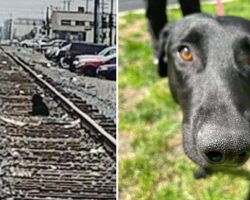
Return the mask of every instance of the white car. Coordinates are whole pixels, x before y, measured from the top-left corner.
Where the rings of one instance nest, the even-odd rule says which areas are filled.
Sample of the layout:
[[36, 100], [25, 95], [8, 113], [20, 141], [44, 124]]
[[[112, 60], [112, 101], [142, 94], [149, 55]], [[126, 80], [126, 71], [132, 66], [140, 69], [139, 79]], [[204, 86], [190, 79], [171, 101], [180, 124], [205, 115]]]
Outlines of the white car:
[[38, 45], [38, 44], [37, 40], [31, 39], [26, 39], [24, 40], [19, 43], [21, 45], [19, 46], [26, 47], [34, 47]]
[[75, 61], [74, 59], [73, 65], [75, 66], [82, 62], [84, 62], [84, 60], [93, 59], [103, 59], [107, 56], [112, 55], [116, 53], [116, 47], [114, 46], [110, 46], [112, 47], [108, 47], [99, 52], [97, 55], [82, 55], [76, 56]]
[[39, 44], [39, 50], [45, 51], [50, 47], [59, 47], [64, 41], [65, 43], [65, 40], [57, 39], [56, 40], [52, 40], [48, 42], [44, 41], [41, 41]]
[[48, 39], [39, 39], [38, 42], [38, 47], [40, 48], [48, 43]]

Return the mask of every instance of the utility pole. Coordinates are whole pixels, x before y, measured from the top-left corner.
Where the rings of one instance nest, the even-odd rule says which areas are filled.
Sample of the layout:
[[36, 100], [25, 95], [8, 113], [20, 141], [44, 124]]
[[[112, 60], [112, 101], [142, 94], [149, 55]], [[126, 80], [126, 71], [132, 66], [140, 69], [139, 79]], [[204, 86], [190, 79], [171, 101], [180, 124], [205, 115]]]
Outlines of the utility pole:
[[50, 34], [50, 29], [49, 16], [49, 8], [47, 5], [46, 14], [46, 33], [48, 37]]
[[109, 23], [110, 33], [109, 31], [110, 35], [109, 33], [110, 41], [110, 47], [112, 45], [113, 37], [113, 5], [114, 7], [113, 2], [114, 4], [113, 0], [111, 0], [111, 10], [109, 19]]
[[94, 43], [98, 43], [99, 31], [99, 14], [98, 16], [99, 12], [99, 0], [95, 0], [94, 11]]
[[110, 0], [109, 1], [109, 3], [106, 2], [106, 0], [102, 0], [101, 3], [101, 29], [100, 40], [103, 44], [104, 42], [108, 37], [108, 42], [109, 40], [109, 30], [108, 32], [109, 26], [109, 16]]
[[65, 12], [66, 8], [66, 0], [63, 0], [63, 9]]
[[88, 13], [89, 11], [89, 2], [91, 2], [91, 0], [83, 0], [83, 1], [85, 4], [85, 10], [84, 8], [85, 13]]
[[88, 14], [89, 1], [90, 0], [86, 0], [86, 11]]
[[9, 30], [10, 38], [9, 38], [12, 44], [12, 38], [13, 40], [12, 35], [13, 37], [12, 32], [12, 12], [10, 15], [10, 19]]
[[71, 2], [72, 1], [68, 0], [67, 5], [68, 3], [68, 11], [70, 11], [71, 3]]
[[105, 3], [104, 5], [104, 0], [102, 0], [101, 6], [102, 4], [101, 8], [102, 12], [101, 10], [102, 16], [104, 13], [104, 7]]

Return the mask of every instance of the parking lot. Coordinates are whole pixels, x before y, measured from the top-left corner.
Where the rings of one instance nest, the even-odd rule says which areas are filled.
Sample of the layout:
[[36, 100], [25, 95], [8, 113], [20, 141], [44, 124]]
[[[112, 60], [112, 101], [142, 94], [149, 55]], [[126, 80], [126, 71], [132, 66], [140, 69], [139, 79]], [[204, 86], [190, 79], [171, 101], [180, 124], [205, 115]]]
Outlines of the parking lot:
[[71, 72], [75, 72], [79, 74], [84, 76], [97, 77], [103, 79], [111, 80], [116, 81], [116, 47], [114, 46], [109, 47], [108, 45], [104, 44], [98, 44], [90, 43], [79, 41], [74, 41], [58, 39], [49, 39], [43, 38], [41, 39], [28, 39], [20, 41], [15, 40], [11, 42], [12, 46], [22, 47], [38, 52], [42, 54], [41, 56], [46, 58], [48, 62], [52, 65], [62, 68], [70, 70]]

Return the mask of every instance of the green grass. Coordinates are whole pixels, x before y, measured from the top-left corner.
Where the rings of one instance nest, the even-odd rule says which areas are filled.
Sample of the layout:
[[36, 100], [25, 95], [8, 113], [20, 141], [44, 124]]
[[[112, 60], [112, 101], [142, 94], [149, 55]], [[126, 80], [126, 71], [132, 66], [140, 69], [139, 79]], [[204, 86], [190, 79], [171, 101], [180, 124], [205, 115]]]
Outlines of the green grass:
[[[152, 52], [149, 34], [147, 32], [146, 22], [143, 14], [133, 13], [129, 13], [119, 18], [119, 128], [120, 148], [119, 173], [119, 194], [121, 200], [233, 200], [243, 200], [247, 193], [249, 188], [249, 173], [243, 170], [234, 170], [230, 172], [219, 172], [204, 180], [195, 180], [193, 177], [193, 171], [198, 167], [189, 160], [183, 152], [182, 148], [181, 133], [181, 113], [179, 108], [174, 102], [171, 96], [166, 79], [159, 79], [152, 61]], [[226, 15], [235, 15], [244, 17], [250, 19], [250, 3], [246, 0], [236, 0], [229, 3], [224, 4], [224, 11]], [[179, 10], [172, 10], [168, 12], [169, 20], [173, 21], [181, 18], [181, 14]], [[215, 5], [207, 5], [203, 4], [202, 7], [203, 12], [212, 13], [216, 13]], [[248, 162], [243, 169], [250, 169], [250, 165]]]

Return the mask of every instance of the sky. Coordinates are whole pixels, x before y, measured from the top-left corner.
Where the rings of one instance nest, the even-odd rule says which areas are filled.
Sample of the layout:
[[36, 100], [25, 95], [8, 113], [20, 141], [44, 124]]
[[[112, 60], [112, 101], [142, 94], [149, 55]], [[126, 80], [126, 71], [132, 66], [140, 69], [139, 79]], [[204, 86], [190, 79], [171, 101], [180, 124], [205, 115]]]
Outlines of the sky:
[[[43, 20], [46, 16], [46, 7], [49, 6], [58, 7], [62, 9], [63, 9], [63, 2], [66, 0], [0, 0], [0, 25], [2, 25], [4, 21], [4, 20], [9, 19], [11, 15], [13, 19], [14, 18], [22, 17], [31, 18], [43, 18]], [[77, 10], [78, 5], [79, 6], [85, 6], [86, 4], [86, 0], [71, 0], [71, 10]], [[94, 0], [89, 0], [89, 8], [93, 10], [93, 4]], [[110, 1], [108, 0], [104, 0], [108, 2]], [[116, 7], [116, 4], [113, 6]], [[114, 0], [115, 4], [116, 0]], [[102, 2], [102, 0], [99, 1]]]

